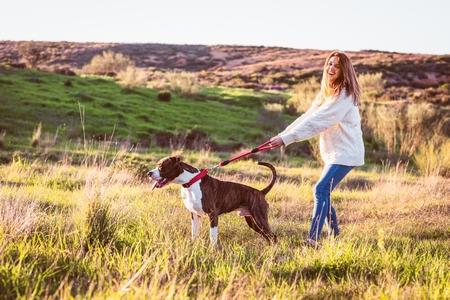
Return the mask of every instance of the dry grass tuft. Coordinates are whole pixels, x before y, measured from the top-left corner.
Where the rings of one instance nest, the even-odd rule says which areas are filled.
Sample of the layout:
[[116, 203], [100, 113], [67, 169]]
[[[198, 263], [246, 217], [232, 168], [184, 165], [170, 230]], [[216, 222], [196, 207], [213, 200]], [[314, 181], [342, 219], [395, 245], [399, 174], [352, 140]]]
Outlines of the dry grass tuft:
[[39, 146], [42, 133], [42, 125], [41, 121], [35, 129], [34, 128], [33, 134], [31, 140], [31, 146], [35, 148]]
[[129, 66], [133, 67], [134, 65], [133, 61], [129, 57], [124, 55], [121, 53], [115, 53], [111, 51], [103, 51], [102, 54], [94, 56], [89, 64], [85, 65], [82, 70], [83, 73], [100, 75], [117, 74], [120, 72], [125, 71]]
[[144, 87], [147, 81], [147, 76], [145, 72], [136, 68], [137, 67], [131, 66], [127, 66], [127, 68], [126, 69], [121, 71], [117, 74], [117, 78], [119, 79], [119, 83], [123, 88], [128, 89], [132, 89], [138, 87]]
[[40, 224], [43, 214], [40, 210], [38, 204], [34, 201], [18, 198], [1, 197], [0, 202], [0, 227], [6, 238], [14, 240], [20, 237], [25, 237], [29, 236], [36, 231]]

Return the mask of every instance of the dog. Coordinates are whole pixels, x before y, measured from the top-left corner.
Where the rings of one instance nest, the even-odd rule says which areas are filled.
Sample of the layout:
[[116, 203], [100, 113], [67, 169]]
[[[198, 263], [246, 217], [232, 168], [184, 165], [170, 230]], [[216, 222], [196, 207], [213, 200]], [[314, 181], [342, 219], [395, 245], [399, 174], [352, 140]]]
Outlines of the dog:
[[272, 172], [272, 179], [268, 186], [261, 190], [256, 189], [245, 185], [233, 182], [221, 181], [206, 174], [196, 168], [181, 161], [181, 158], [177, 156], [162, 158], [155, 168], [146, 174], [155, 181], [153, 188], [161, 188], [170, 182], [183, 185], [181, 189], [181, 196], [185, 206], [191, 212], [192, 230], [192, 240], [198, 236], [200, 227], [200, 217], [208, 215], [210, 223], [210, 242], [213, 247], [217, 246], [218, 238], [218, 217], [223, 214], [238, 210], [240, 216], [244, 216], [249, 227], [261, 235], [271, 244], [277, 242], [277, 237], [272, 231], [268, 222], [268, 213], [269, 205], [264, 196], [270, 191], [274, 184], [276, 179], [276, 170], [271, 164], [263, 162], [258, 162], [258, 164], [268, 167]]

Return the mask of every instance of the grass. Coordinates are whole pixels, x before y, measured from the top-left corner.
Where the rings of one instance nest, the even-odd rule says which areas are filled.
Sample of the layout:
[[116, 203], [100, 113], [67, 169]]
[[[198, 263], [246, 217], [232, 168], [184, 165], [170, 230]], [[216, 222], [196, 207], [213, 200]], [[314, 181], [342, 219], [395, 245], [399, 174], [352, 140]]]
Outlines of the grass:
[[[218, 88], [205, 89], [203, 95], [188, 97], [173, 95], [171, 102], [161, 102], [157, 100], [157, 91], [147, 88], [123, 89], [112, 80], [95, 77], [70, 77], [49, 73], [30, 70], [9, 70], [0, 71], [0, 128], [6, 130], [10, 143], [18, 143], [31, 137], [34, 128], [41, 122], [43, 132], [55, 133], [58, 128], [59, 136], [74, 139], [82, 137], [78, 102], [85, 110], [86, 137], [110, 135], [115, 127], [115, 138], [137, 141], [144, 138], [149, 140], [155, 132], [183, 133], [194, 128], [204, 131], [215, 141], [222, 144], [237, 141], [258, 142], [276, 133], [261, 129], [258, 117], [265, 101], [271, 101], [272, 93], [254, 93], [245, 90]], [[65, 86], [64, 82], [70, 78], [72, 86]], [[286, 116], [288, 122], [293, 117]], [[249, 97], [258, 103], [249, 101]]]
[[[279, 180], [267, 197], [271, 205], [270, 222], [279, 239], [278, 245], [270, 246], [257, 234], [251, 231], [235, 213], [222, 216], [219, 221], [219, 249], [210, 249], [208, 242], [208, 222], [204, 219], [200, 238], [192, 242], [190, 238], [190, 216], [180, 200], [178, 186], [173, 185], [151, 192], [149, 183], [136, 178], [133, 172], [117, 164], [101, 163], [87, 156], [99, 154], [87, 154], [83, 164], [53, 163], [15, 158], [11, 163], [0, 166], [0, 294], [2, 298], [177, 298], [305, 298], [392, 298], [403, 299], [420, 298], [449, 299], [450, 282], [449, 255], [450, 240], [448, 179], [435, 176], [419, 177], [409, 173], [402, 166], [361, 168], [352, 171], [333, 194], [333, 202], [336, 207], [343, 234], [336, 240], [324, 237], [318, 251], [303, 246], [302, 242], [307, 233], [312, 205], [312, 189], [322, 170], [303, 165], [294, 166], [284, 160], [276, 163]], [[269, 172], [251, 160], [236, 163], [214, 172], [215, 177], [241, 182], [260, 189], [269, 182]], [[193, 165], [209, 165], [221, 159], [214, 154], [206, 152], [185, 152], [184, 158]], [[149, 167], [165, 153], [149, 152], [144, 155]]]
[[[149, 183], [141, 175], [159, 159], [179, 149], [148, 148], [135, 153], [124, 143], [91, 141], [93, 134], [110, 136], [115, 126], [114, 138], [136, 141], [157, 132], [181, 133], [194, 128], [202, 130], [218, 143], [241, 141], [250, 147], [275, 133], [280, 122], [293, 119], [281, 112], [287, 97], [283, 93], [217, 87], [204, 89], [199, 95], [189, 97], [173, 95], [171, 102], [156, 101], [157, 91], [145, 88], [123, 89], [110, 79], [95, 77], [69, 77], [43, 72], [1, 69], [0, 74], [0, 129], [4, 148], [0, 155], [0, 298], [292, 298], [387, 298], [406, 299], [417, 298], [448, 299], [450, 287], [449, 251], [450, 241], [449, 178], [438, 176], [447, 174], [440, 146], [424, 148], [414, 156], [422, 176], [401, 164], [367, 165], [352, 171], [333, 193], [333, 201], [341, 224], [342, 234], [337, 240], [324, 237], [318, 251], [303, 246], [309, 225], [313, 203], [312, 191], [321, 171], [315, 163], [300, 156], [279, 157], [276, 151], [260, 154], [258, 159], [270, 161], [277, 167], [278, 181], [267, 197], [271, 205], [270, 222], [280, 242], [271, 247], [235, 214], [224, 215], [219, 222], [219, 249], [210, 249], [208, 242], [208, 222], [204, 219], [200, 240], [190, 241], [190, 216], [180, 200], [179, 187], [173, 185], [151, 192]], [[268, 170], [247, 159], [216, 170], [212, 176], [263, 188], [270, 179]], [[183, 151], [184, 160], [198, 167], [211, 167], [232, 154], [203, 151]], [[42, 122], [38, 148], [32, 148], [30, 141], [33, 131]], [[80, 121], [80, 105], [84, 111], [87, 143], [82, 143], [83, 133]], [[69, 140], [61, 141], [50, 135], [55, 132]], [[72, 86], [63, 83], [71, 79]]]

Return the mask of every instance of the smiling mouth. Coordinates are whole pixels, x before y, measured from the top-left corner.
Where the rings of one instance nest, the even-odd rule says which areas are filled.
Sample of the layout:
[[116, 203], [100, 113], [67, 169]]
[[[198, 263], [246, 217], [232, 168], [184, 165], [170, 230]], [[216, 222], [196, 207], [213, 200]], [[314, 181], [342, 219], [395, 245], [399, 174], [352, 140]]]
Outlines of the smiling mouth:
[[166, 178], [162, 178], [160, 179], [155, 181], [155, 182], [152, 187], [152, 191], [153, 190], [156, 188], [161, 188], [166, 185], [169, 181], [170, 180]]

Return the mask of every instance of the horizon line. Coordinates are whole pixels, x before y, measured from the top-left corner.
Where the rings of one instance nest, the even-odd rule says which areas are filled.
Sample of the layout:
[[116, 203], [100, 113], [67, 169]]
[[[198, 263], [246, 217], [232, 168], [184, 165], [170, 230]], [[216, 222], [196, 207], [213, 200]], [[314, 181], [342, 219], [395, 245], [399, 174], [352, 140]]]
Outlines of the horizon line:
[[350, 52], [380, 52], [384, 53], [405, 54], [428, 55], [448, 56], [450, 53], [435, 53], [413, 52], [405, 52], [392, 50], [372, 49], [347, 50], [337, 49], [309, 48], [311, 47], [300, 48], [289, 46], [270, 45], [258, 44], [244, 44], [222, 43], [205, 44], [199, 43], [162, 42], [143, 42], [105, 41], [92, 41], [58, 40], [54, 40], [14, 39], [1, 39], [0, 42], [42, 42], [61, 43], [65, 42], [69, 43], [102, 44], [145, 44], [168, 45], [197, 46], [223, 46], [246, 47], [253, 47], [276, 48], [283, 48], [299, 50], [307, 50], [328, 51], [332, 51], [337, 50], [349, 53]]

